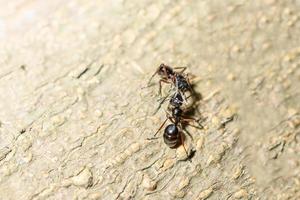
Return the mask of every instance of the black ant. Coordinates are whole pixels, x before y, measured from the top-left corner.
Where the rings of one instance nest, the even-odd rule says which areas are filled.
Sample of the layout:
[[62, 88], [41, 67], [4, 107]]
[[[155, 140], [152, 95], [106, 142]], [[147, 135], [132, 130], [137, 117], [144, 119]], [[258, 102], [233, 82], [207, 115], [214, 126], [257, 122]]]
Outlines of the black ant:
[[[188, 76], [183, 74], [183, 73], [186, 69], [186, 67], [177, 67], [173, 68], [164, 64], [161, 64], [157, 69], [153, 75], [151, 77], [148, 82], [148, 86], [149, 86], [152, 79], [157, 73], [161, 78], [159, 81], [159, 93], [161, 96], [161, 89], [162, 85], [161, 84], [162, 82], [166, 83], [173, 84], [173, 86], [180, 91], [183, 92], [190, 90], [191, 92], [192, 88], [191, 85], [189, 81]], [[179, 70], [177, 69], [181, 69], [181, 71], [176, 71], [174, 70]]]
[[[171, 120], [172, 124], [170, 124], [165, 128], [163, 136], [165, 144], [167, 144], [170, 148], [174, 148], [178, 147], [178, 145], [182, 144], [187, 155], [188, 155], [187, 151], [184, 145], [182, 132], [178, 129], [184, 129], [183, 124], [187, 124], [196, 128], [200, 129], [204, 128], [203, 127], [196, 119], [188, 117], [183, 114], [185, 114], [184, 110], [180, 109], [183, 102], [183, 98], [180, 93], [175, 93], [172, 97], [170, 101], [170, 105], [169, 110], [171, 110], [171, 114], [170, 115], [167, 111], [167, 117], [166, 119], [159, 128], [157, 132], [156, 132], [154, 136], [156, 136], [159, 131], [160, 131], [167, 121], [167, 120]], [[189, 123], [189, 122], [194, 121], [198, 122], [199, 126], [196, 126]]]

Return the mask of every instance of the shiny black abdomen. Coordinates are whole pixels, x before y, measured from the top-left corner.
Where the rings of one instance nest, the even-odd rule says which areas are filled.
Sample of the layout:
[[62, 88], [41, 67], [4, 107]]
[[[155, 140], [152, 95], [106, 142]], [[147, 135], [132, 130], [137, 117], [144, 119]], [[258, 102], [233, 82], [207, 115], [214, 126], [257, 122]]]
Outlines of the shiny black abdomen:
[[164, 139], [165, 144], [166, 144], [171, 148], [175, 148], [179, 145], [181, 140], [180, 139], [180, 134], [178, 129], [176, 125], [174, 124], [169, 124], [165, 129], [163, 137]]

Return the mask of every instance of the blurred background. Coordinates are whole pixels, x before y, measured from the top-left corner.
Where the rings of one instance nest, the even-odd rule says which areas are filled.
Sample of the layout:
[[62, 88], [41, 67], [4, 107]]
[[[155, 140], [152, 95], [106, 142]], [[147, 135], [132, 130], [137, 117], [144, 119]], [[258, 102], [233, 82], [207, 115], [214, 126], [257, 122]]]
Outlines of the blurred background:
[[[0, 199], [184, 199], [300, 199], [300, 147], [299, 143], [300, 123], [299, 111], [300, 107], [300, 0], [269, 0], [239, 1], [206, 0], [170, 1], [135, 0], [89, 1], [84, 0], [66, 1], [59, 0], [45, 1], [14, 0], [0, 2]], [[190, 161], [184, 161], [185, 154], [182, 148], [170, 149], [163, 141], [161, 132], [158, 140], [149, 140], [164, 120], [166, 115], [164, 109], [153, 115], [158, 104], [158, 77], [154, 78], [152, 87], [142, 89], [161, 62], [174, 67], [187, 66], [187, 72], [195, 77], [192, 81], [195, 91], [203, 97], [196, 103], [199, 114], [194, 115], [203, 119], [203, 131], [187, 127], [193, 138], [187, 137], [185, 143], [189, 151], [195, 152]], [[221, 127], [225, 120], [233, 116], [234, 120]], [[163, 95], [169, 91], [166, 84], [163, 88]]]

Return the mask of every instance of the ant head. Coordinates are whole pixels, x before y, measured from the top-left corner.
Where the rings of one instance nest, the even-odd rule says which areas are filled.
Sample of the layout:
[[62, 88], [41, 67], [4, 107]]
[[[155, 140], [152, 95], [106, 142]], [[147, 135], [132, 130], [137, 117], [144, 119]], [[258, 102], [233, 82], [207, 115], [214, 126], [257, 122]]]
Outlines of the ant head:
[[165, 75], [167, 72], [166, 73], [167, 69], [166, 71], [167, 66], [162, 63], [157, 69], [153, 75], [151, 77], [148, 82], [148, 86], [149, 85], [153, 77], [157, 74], [161, 76], [167, 76]]
[[166, 65], [162, 63], [161, 65], [160, 63], [160, 65], [157, 70], [157, 71], [159, 74], [164, 72], [166, 70], [164, 69], [168, 67]]
[[169, 79], [170, 78], [174, 75], [174, 72], [172, 68], [162, 63], [159, 67], [158, 66], [157, 72], [159, 75]]
[[167, 66], [163, 63], [161, 64], [160, 64], [159, 68], [163, 68]]

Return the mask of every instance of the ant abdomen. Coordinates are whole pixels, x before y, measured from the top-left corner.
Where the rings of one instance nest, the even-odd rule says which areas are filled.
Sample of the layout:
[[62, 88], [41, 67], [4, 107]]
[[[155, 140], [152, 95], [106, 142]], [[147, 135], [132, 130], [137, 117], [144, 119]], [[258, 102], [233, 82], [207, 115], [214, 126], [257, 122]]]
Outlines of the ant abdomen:
[[166, 144], [171, 148], [175, 148], [179, 145], [181, 140], [178, 128], [177, 127], [175, 124], [169, 124], [165, 129], [163, 136], [165, 144]]
[[175, 84], [176, 84], [178, 89], [184, 92], [190, 89], [190, 86], [188, 82], [184, 76], [179, 74], [178, 73], [175, 77]]

